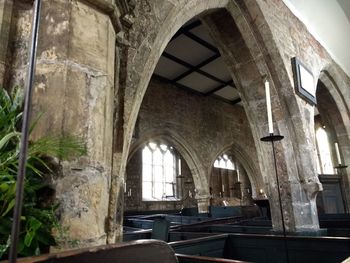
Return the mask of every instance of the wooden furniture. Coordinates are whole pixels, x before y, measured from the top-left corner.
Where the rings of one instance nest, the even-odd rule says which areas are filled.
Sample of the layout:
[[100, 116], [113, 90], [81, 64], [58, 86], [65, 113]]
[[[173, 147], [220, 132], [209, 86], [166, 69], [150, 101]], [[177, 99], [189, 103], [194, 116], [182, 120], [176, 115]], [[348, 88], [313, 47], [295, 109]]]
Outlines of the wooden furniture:
[[242, 261], [229, 259], [219, 258], [210, 257], [200, 256], [188, 255], [180, 254], [176, 254], [177, 257], [179, 261], [179, 263], [221, 263], [249, 263], [246, 261]]
[[48, 254], [36, 257], [31, 257], [19, 259], [18, 263], [40, 262], [53, 263], [86, 263], [114, 263], [118, 262], [137, 263], [145, 262], [150, 263], [178, 263], [177, 259], [173, 250], [167, 243], [157, 240], [140, 240], [138, 241], [128, 242], [81, 249], [68, 251], [60, 253]]
[[339, 175], [319, 175], [320, 182], [322, 183], [323, 189], [317, 196], [317, 204], [319, 215], [328, 214], [345, 213], [345, 204], [343, 190], [342, 181], [342, 177]]
[[[350, 238], [342, 237], [321, 237], [299, 236], [287, 236], [285, 240], [284, 237], [280, 235], [238, 234], [222, 234], [169, 243], [173, 248], [177, 254], [181, 254], [205, 257], [219, 258], [264, 263], [282, 263], [286, 262], [284, 241], [286, 240], [289, 257], [289, 262], [302, 263], [316, 262], [321, 263], [339, 263], [350, 256]], [[193, 261], [197, 263], [202, 261]]]

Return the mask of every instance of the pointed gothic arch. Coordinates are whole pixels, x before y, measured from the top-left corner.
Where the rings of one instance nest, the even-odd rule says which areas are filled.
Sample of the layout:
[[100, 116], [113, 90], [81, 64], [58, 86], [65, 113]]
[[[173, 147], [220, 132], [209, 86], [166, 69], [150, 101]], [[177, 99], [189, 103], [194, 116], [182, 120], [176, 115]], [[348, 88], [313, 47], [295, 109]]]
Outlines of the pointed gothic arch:
[[141, 138], [134, 142], [130, 150], [128, 160], [132, 157], [134, 153], [138, 150], [147, 142], [151, 140], [163, 140], [171, 144], [177, 151], [186, 162], [191, 172], [194, 184], [197, 191], [196, 196], [197, 201], [203, 199], [209, 198], [209, 187], [207, 179], [206, 172], [204, 168], [201, 160], [198, 156], [196, 152], [186, 140], [179, 135], [170, 130], [164, 130], [160, 131], [158, 130], [154, 130], [148, 132]]
[[[295, 95], [292, 88], [292, 79], [277, 46], [272, 33], [268, 27], [259, 27], [256, 22], [268, 24], [260, 7], [257, 2], [241, 2], [220, 0], [205, 2], [197, 0], [189, 2], [182, 0], [170, 8], [167, 14], [162, 15], [160, 20], [148, 20], [150, 31], [155, 34], [146, 35], [140, 43], [140, 39], [131, 37], [135, 41], [130, 44], [131, 48], [125, 57], [128, 70], [124, 88], [125, 94], [123, 145], [123, 150], [119, 172], [123, 174], [131, 141], [131, 136], [142, 100], [154, 69], [161, 54], [170, 39], [180, 27], [190, 19], [200, 14], [203, 20], [219, 34], [214, 37], [218, 42], [219, 48], [224, 58], [228, 63], [231, 74], [238, 87], [249, 120], [257, 150], [259, 154], [259, 165], [265, 181], [269, 183], [269, 194], [273, 202], [272, 210], [274, 220], [273, 224], [275, 229], [281, 229], [281, 223], [279, 209], [276, 204], [277, 197], [275, 193], [276, 183], [273, 177], [274, 171], [271, 151], [269, 146], [260, 142], [260, 138], [266, 135], [266, 118], [264, 100], [264, 92], [262, 79], [267, 75], [271, 81], [273, 108], [276, 118], [274, 127], [287, 138], [277, 147], [279, 160], [278, 170], [283, 176], [284, 185], [283, 198], [290, 201], [285, 203], [287, 231], [297, 231], [305, 228], [312, 231], [318, 229], [318, 222], [316, 210], [315, 196], [321, 187], [315, 171], [316, 163], [310, 153], [312, 147], [308, 143], [308, 136], [300, 136], [300, 129], [310, 133], [309, 124], [303, 120], [305, 112], [299, 100]], [[296, 205], [304, 210], [303, 216], [297, 215]], [[229, 48], [231, 43], [235, 42], [236, 46]], [[220, 21], [223, 16], [228, 21]], [[134, 27], [135, 32], [141, 28]], [[132, 62], [137, 61], [137, 66]], [[295, 197], [301, 197], [296, 201]]]
[[[258, 189], [264, 188], [264, 182], [260, 171], [257, 163], [251, 158], [247, 152], [242, 146], [237, 143], [233, 143], [224, 147], [218, 152], [215, 154], [215, 158], [211, 161], [211, 169], [213, 169], [213, 166], [215, 161], [221, 154], [226, 152], [229, 151], [233, 156], [243, 167], [246, 171], [251, 184], [252, 190], [252, 195], [256, 197]], [[213, 172], [209, 171], [209, 178], [208, 180], [210, 183], [211, 179], [212, 173]]]

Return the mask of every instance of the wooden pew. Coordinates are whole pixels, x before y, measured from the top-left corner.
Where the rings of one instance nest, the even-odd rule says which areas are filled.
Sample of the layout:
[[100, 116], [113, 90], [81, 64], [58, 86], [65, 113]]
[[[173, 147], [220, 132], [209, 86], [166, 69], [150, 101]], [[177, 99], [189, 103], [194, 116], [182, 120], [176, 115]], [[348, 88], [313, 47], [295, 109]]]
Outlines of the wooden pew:
[[124, 262], [133, 263], [147, 262], [148, 263], [176, 263], [178, 262], [173, 249], [165, 242], [157, 240], [140, 240], [137, 241], [121, 243], [110, 245], [106, 245], [62, 252], [60, 253], [48, 254], [36, 257], [30, 257], [18, 259], [18, 263], [40, 262], [53, 263], [108, 263]]
[[181, 241], [177, 241], [168, 243], [175, 251], [176, 253], [188, 255], [194, 255], [214, 257], [220, 258], [224, 258], [226, 239], [227, 241], [228, 235], [226, 234], [222, 234], [220, 235], [216, 235]]
[[350, 255], [350, 238], [307, 236], [288, 236], [285, 238], [280, 235], [239, 234], [230, 234], [226, 242], [225, 253], [225, 257], [262, 263], [282, 263], [287, 262], [286, 257], [286, 252], [285, 247], [288, 247], [289, 262], [304, 263], [314, 262], [323, 263], [339, 263]]
[[284, 237], [280, 235], [239, 234], [222, 234], [208, 237], [197, 238], [188, 240], [173, 242], [169, 243], [178, 254], [182, 254], [196, 256], [212, 257], [247, 261], [263, 263], [285, 263], [287, 256], [285, 248], [288, 247], [289, 263], [307, 263], [311, 262], [326, 263], [338, 263], [350, 256], [350, 238], [343, 237], [291, 236]]
[[242, 261], [229, 259], [210, 257], [201, 256], [189, 255], [179, 254], [175, 254], [177, 257], [179, 261], [179, 263], [220, 263], [249, 263], [246, 261]]
[[221, 235], [213, 235], [213, 236], [197, 238], [183, 241], [171, 242], [169, 243], [173, 248], [176, 252], [176, 255], [180, 263], [210, 263], [229, 263], [248, 262], [246, 261], [240, 261], [223, 257], [225, 256], [226, 241], [229, 235], [223, 234]]

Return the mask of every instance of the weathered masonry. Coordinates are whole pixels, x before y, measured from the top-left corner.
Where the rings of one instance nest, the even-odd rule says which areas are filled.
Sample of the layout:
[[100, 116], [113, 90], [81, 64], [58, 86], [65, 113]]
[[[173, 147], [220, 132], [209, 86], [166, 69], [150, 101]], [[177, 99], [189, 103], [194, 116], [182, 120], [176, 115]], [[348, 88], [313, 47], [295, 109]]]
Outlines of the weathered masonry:
[[[330, 142], [338, 141], [341, 161], [350, 164], [350, 78], [280, 0], [263, 1], [259, 0], [81, 0], [44, 0], [39, 35], [35, 90], [33, 99], [34, 113], [45, 112], [33, 136], [37, 138], [45, 134], [75, 134], [83, 137], [87, 143], [88, 155], [62, 164], [62, 174], [53, 180], [57, 199], [61, 204], [59, 211], [62, 223], [69, 227], [70, 236], [81, 241], [81, 246], [110, 243], [121, 240], [123, 214], [128, 203], [138, 206], [138, 202], [127, 197], [124, 187], [128, 179], [126, 171], [133, 176], [132, 166], [127, 168], [128, 160], [138, 159], [144, 143], [153, 138], [166, 141], [173, 145], [185, 161], [184, 174], [192, 183], [185, 191], [196, 192], [191, 204], [196, 204], [202, 212], [207, 209], [212, 193], [226, 197], [237, 197], [235, 183], [222, 177], [220, 183], [230, 187], [231, 193], [220, 190], [217, 183], [212, 181], [212, 167], [217, 157], [227, 151], [233, 154], [242, 168], [252, 198], [257, 198], [262, 188], [270, 202], [274, 230], [282, 230], [271, 146], [259, 140], [268, 134], [264, 85], [263, 80], [267, 77], [270, 83], [275, 133], [284, 135], [285, 139], [276, 144], [278, 170], [286, 228], [288, 232], [319, 231], [316, 196], [322, 189], [317, 170], [315, 134], [315, 107], [296, 94], [291, 59], [296, 56], [307, 66], [318, 81], [316, 96], [318, 100], [317, 108], [324, 125], [331, 128]], [[232, 80], [241, 101], [239, 104], [231, 105], [211, 97], [205, 97], [180, 90], [162, 79], [152, 76], [164, 50], [181, 27], [192, 20], [199, 20], [211, 37]], [[26, 70], [28, 44], [33, 4], [31, 0], [0, 0], [0, 85], [9, 89], [17, 85], [23, 86]], [[344, 191], [344, 210], [350, 210], [349, 179], [350, 171], [347, 167], [342, 184]], [[181, 199], [178, 203], [154, 204], [157, 209], [181, 208]], [[332, 147], [331, 156], [335, 161], [336, 153]], [[140, 186], [131, 191], [141, 191]]]

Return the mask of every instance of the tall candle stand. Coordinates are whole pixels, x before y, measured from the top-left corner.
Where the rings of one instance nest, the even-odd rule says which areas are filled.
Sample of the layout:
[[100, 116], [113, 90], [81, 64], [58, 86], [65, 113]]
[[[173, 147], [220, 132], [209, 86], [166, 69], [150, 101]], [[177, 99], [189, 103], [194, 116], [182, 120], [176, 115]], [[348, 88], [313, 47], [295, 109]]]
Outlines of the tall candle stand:
[[286, 233], [284, 217], [283, 212], [281, 196], [279, 180], [278, 175], [277, 165], [276, 158], [275, 147], [274, 142], [276, 141], [280, 141], [285, 137], [281, 135], [276, 135], [272, 133], [269, 134], [269, 135], [262, 138], [261, 137], [261, 141], [266, 142], [271, 142], [273, 153], [274, 165], [275, 169], [275, 173], [277, 185], [278, 195], [280, 212], [281, 216], [282, 226], [284, 241], [285, 250], [287, 263], [289, 263], [289, 256], [286, 238]]

